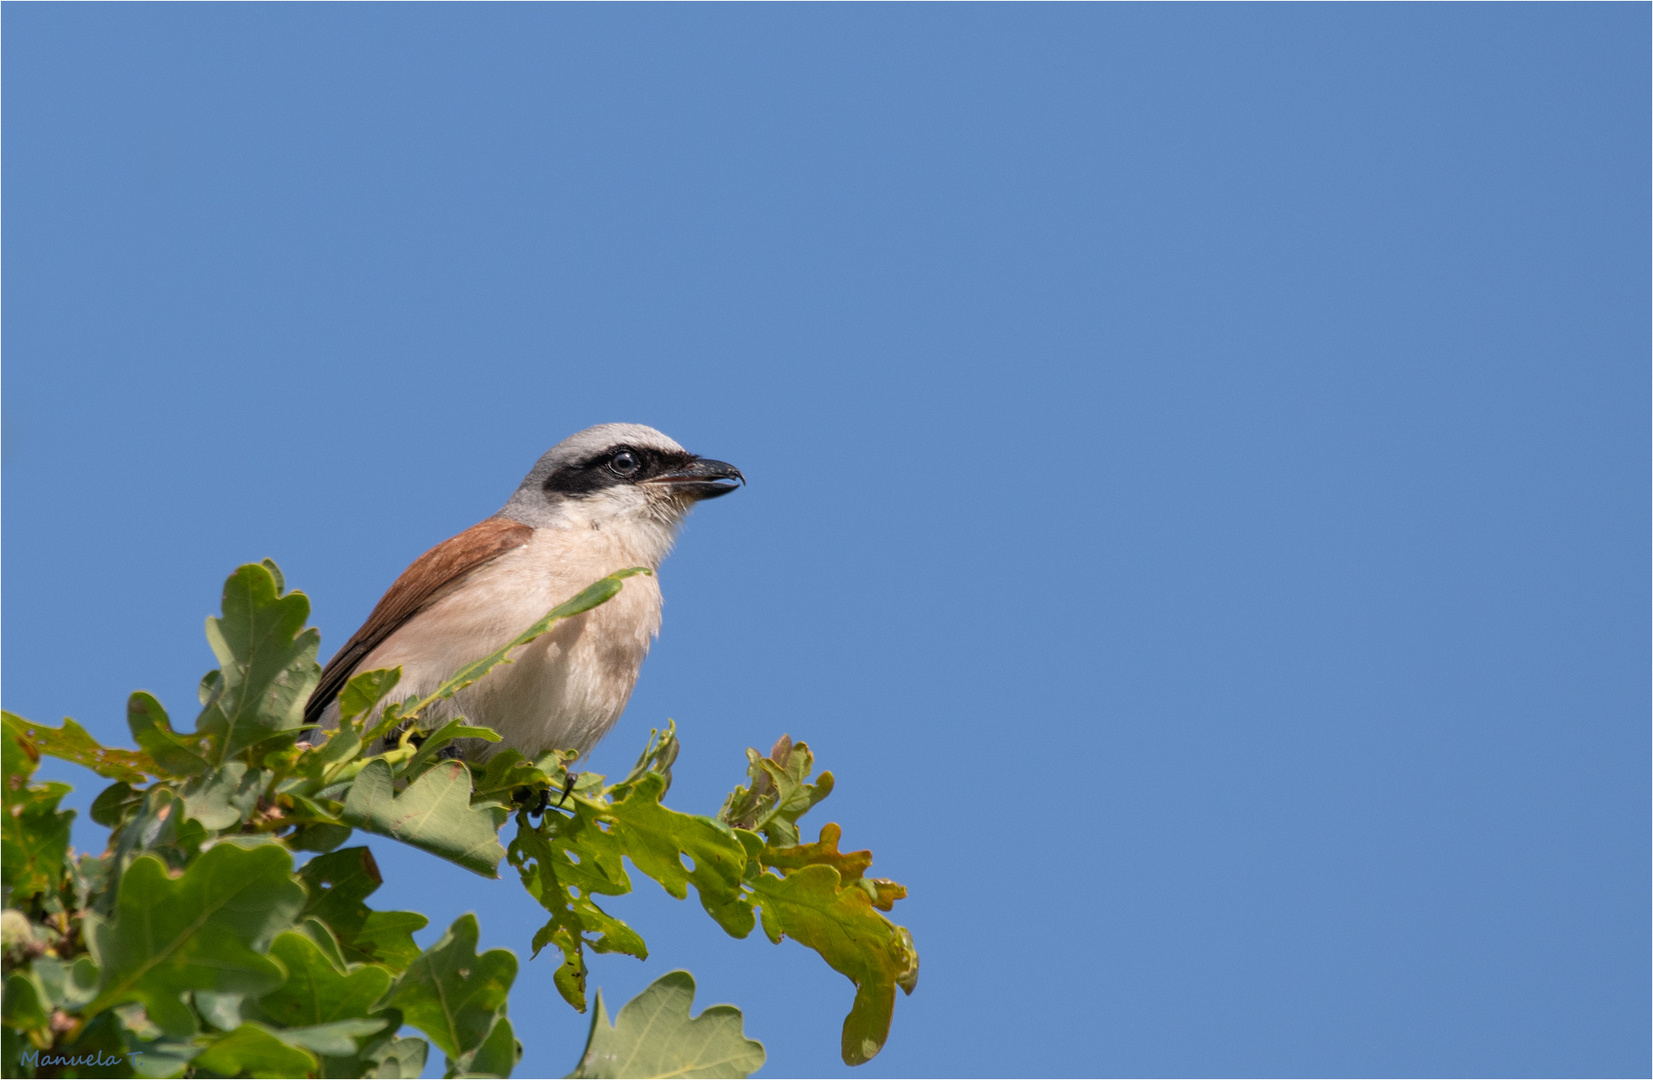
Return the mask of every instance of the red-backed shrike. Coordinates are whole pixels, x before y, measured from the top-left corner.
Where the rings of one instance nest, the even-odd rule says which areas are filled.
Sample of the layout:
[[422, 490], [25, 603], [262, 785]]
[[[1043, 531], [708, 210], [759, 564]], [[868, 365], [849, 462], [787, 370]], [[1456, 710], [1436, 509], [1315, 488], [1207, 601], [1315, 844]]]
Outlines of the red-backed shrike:
[[[397, 694], [427, 695], [462, 666], [500, 648], [555, 606], [605, 575], [636, 565], [657, 571], [694, 503], [730, 493], [745, 479], [734, 465], [693, 455], [656, 429], [637, 424], [604, 424], [573, 434], [541, 457], [500, 512], [424, 553], [392, 584], [364, 624], [328, 663], [304, 714], [312, 726], [337, 726], [337, 695], [354, 672], [401, 667]], [[501, 733], [504, 745], [533, 756], [550, 749], [589, 751], [619, 719], [662, 618], [658, 576], [631, 577], [618, 595], [589, 612], [560, 622], [467, 689], [428, 708], [420, 724], [429, 727], [459, 715]], [[465, 756], [486, 756], [496, 746], [479, 741]]]

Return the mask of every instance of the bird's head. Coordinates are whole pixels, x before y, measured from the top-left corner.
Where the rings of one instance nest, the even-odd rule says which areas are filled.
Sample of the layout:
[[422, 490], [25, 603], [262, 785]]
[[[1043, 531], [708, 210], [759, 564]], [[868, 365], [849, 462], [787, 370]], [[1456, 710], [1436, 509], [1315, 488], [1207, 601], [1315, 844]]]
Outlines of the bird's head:
[[664, 530], [666, 548], [683, 518], [696, 502], [725, 495], [745, 482], [738, 467], [692, 454], [658, 430], [639, 424], [608, 423], [589, 428], [564, 439], [540, 458], [501, 513], [532, 526], [655, 531]]

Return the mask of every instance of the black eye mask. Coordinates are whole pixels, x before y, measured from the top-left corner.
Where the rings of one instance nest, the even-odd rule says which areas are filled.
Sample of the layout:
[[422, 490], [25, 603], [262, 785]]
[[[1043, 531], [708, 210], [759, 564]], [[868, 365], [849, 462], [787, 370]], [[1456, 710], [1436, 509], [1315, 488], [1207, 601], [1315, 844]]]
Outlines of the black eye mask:
[[[697, 460], [694, 455], [681, 451], [665, 451], [627, 446], [611, 448], [585, 461], [557, 468], [544, 482], [544, 489], [549, 493], [573, 496], [591, 494], [606, 488], [638, 483], [692, 466]], [[617, 467], [628, 454], [636, 465], [628, 472]]]

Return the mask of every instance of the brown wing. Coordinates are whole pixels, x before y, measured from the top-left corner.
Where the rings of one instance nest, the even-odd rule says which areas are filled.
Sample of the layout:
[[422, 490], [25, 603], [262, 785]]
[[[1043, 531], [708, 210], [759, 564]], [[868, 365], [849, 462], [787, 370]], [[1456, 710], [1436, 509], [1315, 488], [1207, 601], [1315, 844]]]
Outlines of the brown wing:
[[529, 525], [498, 517], [483, 521], [424, 553], [403, 572], [378, 603], [364, 624], [330, 660], [305, 708], [305, 722], [310, 725], [318, 724], [323, 711], [342, 689], [359, 663], [399, 627], [471, 571], [506, 552], [526, 544], [534, 529]]

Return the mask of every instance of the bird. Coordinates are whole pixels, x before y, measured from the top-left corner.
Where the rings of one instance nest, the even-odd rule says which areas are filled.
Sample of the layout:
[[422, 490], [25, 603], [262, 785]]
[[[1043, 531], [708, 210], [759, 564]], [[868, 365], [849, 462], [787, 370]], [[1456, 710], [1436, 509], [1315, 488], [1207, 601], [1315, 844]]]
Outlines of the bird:
[[338, 695], [354, 673], [400, 667], [395, 696], [428, 696], [461, 667], [503, 647], [547, 612], [606, 575], [639, 565], [655, 573], [630, 577], [617, 595], [594, 609], [559, 622], [471, 686], [426, 708], [417, 723], [425, 729], [458, 717], [496, 731], [503, 740], [459, 739], [457, 756], [479, 762], [508, 747], [532, 758], [551, 750], [574, 751], [583, 758], [614, 725], [629, 700], [645, 656], [660, 630], [662, 600], [657, 572], [696, 503], [725, 496], [747, 482], [732, 464], [692, 454], [662, 432], [642, 424], [612, 423], [589, 427], [559, 442], [539, 458], [499, 512], [425, 552], [396, 579], [362, 625], [326, 665], [304, 711], [305, 723], [314, 728], [338, 727]]

